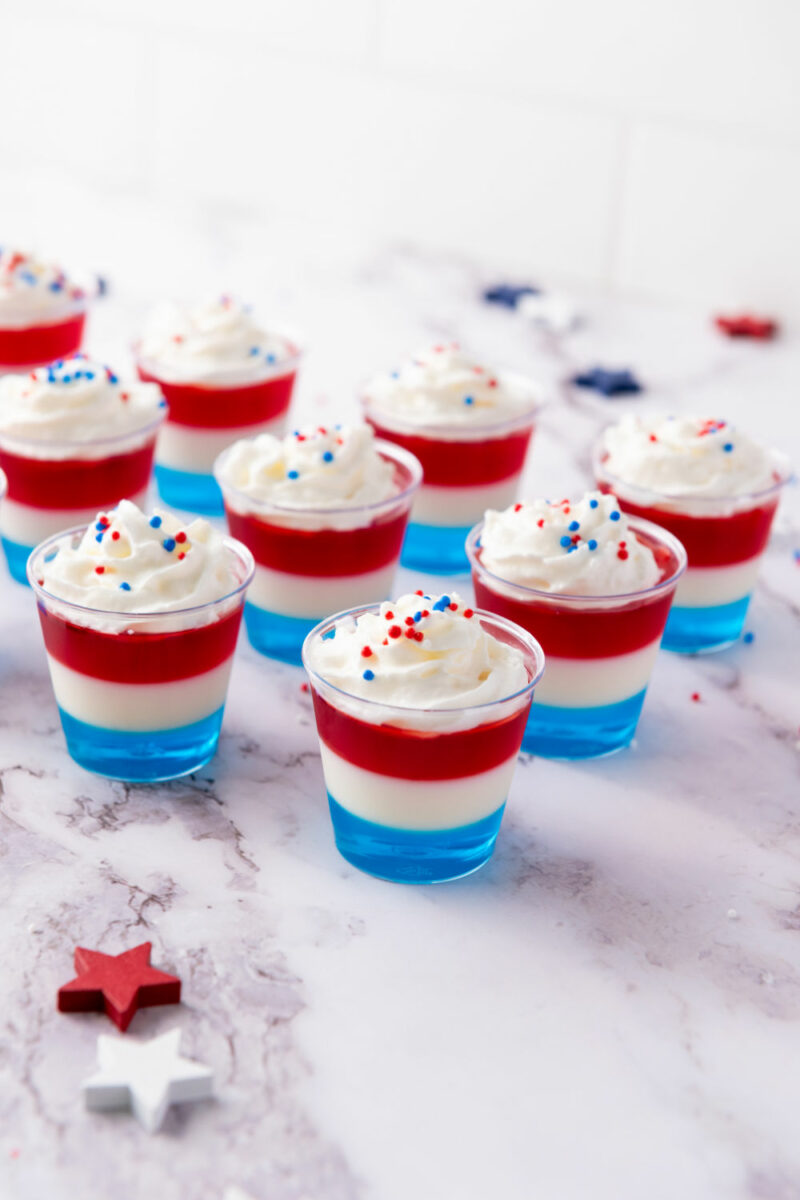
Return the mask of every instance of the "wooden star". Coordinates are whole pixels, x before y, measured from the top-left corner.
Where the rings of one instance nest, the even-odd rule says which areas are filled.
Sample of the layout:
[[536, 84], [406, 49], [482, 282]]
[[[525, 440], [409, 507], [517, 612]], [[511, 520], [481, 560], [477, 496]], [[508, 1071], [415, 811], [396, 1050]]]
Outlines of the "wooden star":
[[150, 966], [151, 942], [146, 942], [115, 957], [78, 946], [74, 952], [74, 965], [78, 976], [58, 990], [58, 1011], [67, 1012], [101, 1011], [105, 1013], [124, 1033], [139, 1008], [180, 1002], [181, 990], [181, 979]]
[[611, 370], [599, 366], [574, 377], [573, 383], [579, 387], [593, 389], [608, 397], [623, 394], [632, 394], [642, 392], [642, 386], [630, 370], [626, 369], [618, 370]]
[[82, 1085], [87, 1108], [94, 1111], [107, 1111], [129, 1108], [148, 1132], [156, 1132], [160, 1127], [170, 1105], [201, 1100], [211, 1096], [213, 1089], [213, 1075], [211, 1068], [180, 1056], [180, 1030], [174, 1030], [147, 1041], [130, 1040], [100, 1035], [98, 1039], [98, 1071]]
[[714, 318], [714, 322], [718, 329], [731, 338], [750, 338], [758, 340], [770, 340], [776, 335], [778, 327], [777, 322], [771, 319], [758, 317], [746, 313], [736, 316], [729, 316], [721, 315]]

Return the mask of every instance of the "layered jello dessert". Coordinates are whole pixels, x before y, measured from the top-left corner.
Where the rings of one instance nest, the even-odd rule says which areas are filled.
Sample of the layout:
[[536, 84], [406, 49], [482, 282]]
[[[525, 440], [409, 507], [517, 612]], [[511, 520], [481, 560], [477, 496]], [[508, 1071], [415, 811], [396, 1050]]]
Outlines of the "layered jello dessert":
[[612, 495], [592, 491], [578, 500], [549, 501], [541, 499], [516, 504], [503, 511], [490, 511], [469, 536], [467, 546], [478, 605], [521, 625], [539, 640], [547, 657], [547, 673], [537, 692], [522, 747], [541, 756], [572, 759], [602, 756], [626, 747], [634, 736], [654, 662], [678, 581], [686, 566], [686, 554], [675, 537], [651, 523], [626, 516]]
[[235, 444], [219, 458], [215, 471], [223, 496], [230, 532], [250, 548], [256, 563], [256, 574], [244, 609], [249, 640], [261, 653], [300, 665], [303, 639], [324, 615], [389, 597], [413, 498], [422, 475], [419, 463], [401, 447], [376, 439], [369, 425], [302, 427], [281, 440], [267, 433]]
[[309, 633], [302, 655], [310, 679], [323, 767], [337, 848], [350, 863], [374, 875], [394, 881], [424, 883], [460, 877], [482, 867], [493, 851], [535, 687], [541, 677], [545, 662], [539, 645], [529, 634], [502, 618], [470, 607], [455, 593], [435, 597], [418, 592], [391, 602], [355, 609], [326, 620]]
[[78, 354], [22, 375], [7, 375], [0, 379], [0, 465], [8, 479], [8, 492], [0, 507], [0, 535], [12, 577], [26, 583], [25, 565], [33, 546], [53, 533], [90, 521], [99, 508], [111, 507], [124, 496], [142, 503], [151, 475], [156, 436], [166, 412], [160, 390], [152, 384], [122, 382], [111, 368]]
[[595, 451], [595, 472], [600, 488], [614, 492], [626, 513], [654, 521], [671, 531], [686, 547], [689, 566], [679, 585], [662, 644], [666, 649], [690, 653], [717, 650], [731, 644], [740, 636], [781, 491], [791, 474], [786, 458], [756, 442], [725, 420], [695, 416], [675, 417], [629, 415], [605, 431]]
[[253, 558], [245, 547], [215, 531], [203, 518], [184, 524], [176, 515], [157, 510], [149, 515], [125, 499], [116, 508], [98, 513], [91, 526], [57, 535], [38, 546], [28, 563], [29, 579], [35, 591], [52, 682], [70, 755], [85, 769], [117, 779], [149, 782], [181, 776], [202, 766], [216, 751], [245, 592], [253, 574]]
[[153, 314], [136, 349], [140, 378], [159, 384], [169, 404], [169, 418], [160, 435], [156, 455], [156, 479], [161, 496], [169, 505], [210, 514], [222, 515], [222, 498], [212, 470], [216, 457], [236, 440], [265, 432], [283, 434], [301, 355], [297, 339], [260, 326], [248, 307], [225, 295], [217, 300], [191, 308], [163, 305]]
[[73, 354], [81, 346], [86, 316], [86, 301], [83, 291], [69, 280], [63, 270], [52, 264], [43, 262], [30, 255], [11, 249], [2, 249], [0, 253], [0, 371], [25, 369]]
[[415, 501], [402, 555], [403, 565], [439, 574], [466, 572], [468, 567], [463, 544], [471, 526], [491, 507], [503, 507], [515, 498], [534, 426], [534, 419], [541, 402], [536, 388], [528, 379], [494, 370], [467, 357], [455, 344], [441, 344], [424, 351], [397, 370], [376, 378], [366, 388], [363, 399], [366, 418], [381, 438], [396, 442], [418, 458], [423, 467], [423, 482]]

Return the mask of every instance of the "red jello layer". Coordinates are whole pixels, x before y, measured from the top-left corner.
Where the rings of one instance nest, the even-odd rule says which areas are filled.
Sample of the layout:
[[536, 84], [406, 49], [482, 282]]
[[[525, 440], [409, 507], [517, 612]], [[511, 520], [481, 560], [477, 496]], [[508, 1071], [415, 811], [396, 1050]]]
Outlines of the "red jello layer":
[[458, 732], [424, 732], [365, 722], [343, 712], [327, 702], [316, 690], [312, 689], [319, 738], [333, 751], [354, 765], [386, 776], [417, 780], [441, 780], [466, 777], [487, 771], [505, 762], [519, 751], [530, 707], [530, 700], [512, 715], [501, 720]]
[[[636, 599], [620, 607], [593, 606], [590, 598], [580, 605], [560, 601], [554, 596], [551, 600], [517, 599], [492, 588], [491, 581], [473, 571], [473, 578], [477, 606], [509, 619], [528, 631], [540, 642], [545, 655], [581, 659], [596, 659], [637, 651], [659, 639], [663, 632], [674, 593], [673, 587], [642, 599]], [[663, 560], [662, 580], [668, 578], [677, 570], [677, 563], [671, 554], [659, 547]]]
[[366, 416], [378, 436], [401, 446], [416, 456], [423, 467], [423, 483], [440, 486], [462, 486], [489, 484], [500, 481], [522, 471], [533, 429], [533, 422], [527, 427], [502, 437], [489, 437], [475, 441], [441, 440], [421, 435], [400, 433], [379, 423], [370, 415]]
[[8, 499], [46, 509], [97, 508], [111, 507], [121, 499], [135, 495], [146, 488], [150, 478], [155, 444], [155, 434], [145, 444], [127, 452], [98, 459], [51, 459], [29, 458], [0, 449], [0, 464], [8, 479]]
[[0, 364], [5, 367], [19, 367], [42, 364], [71, 355], [80, 348], [85, 324], [85, 311], [58, 323], [18, 328], [0, 328]]
[[158, 384], [168, 402], [170, 422], [196, 428], [234, 428], [264, 423], [284, 413], [289, 406], [296, 377], [296, 371], [260, 382], [233, 387], [209, 386], [182, 384], [161, 380], [138, 367], [141, 380]]
[[202, 627], [162, 633], [133, 632], [107, 633], [75, 624], [51, 612], [39, 601], [39, 613], [46, 649], [50, 655], [65, 666], [86, 675], [113, 682], [137, 684], [166, 682], [189, 678], [217, 667], [234, 653], [242, 612], [242, 605], [213, 623]]
[[[618, 501], [624, 513], [654, 522], [675, 535], [685, 546], [690, 567], [709, 567], [730, 565], [747, 560], [763, 552], [768, 540], [771, 526], [778, 502], [777, 497], [749, 510], [726, 516], [690, 516], [655, 507], [646, 507], [633, 504], [617, 494]], [[601, 491], [609, 492], [613, 490], [607, 483], [599, 482]]]

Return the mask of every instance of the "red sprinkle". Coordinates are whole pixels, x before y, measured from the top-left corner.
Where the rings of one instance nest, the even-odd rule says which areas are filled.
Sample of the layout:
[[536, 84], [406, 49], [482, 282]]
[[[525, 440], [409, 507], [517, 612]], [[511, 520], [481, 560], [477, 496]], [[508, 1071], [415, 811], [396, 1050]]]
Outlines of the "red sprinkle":
[[405, 631], [405, 636], [409, 639], [414, 640], [417, 632], [412, 628], [410, 628]]
[[423, 596], [424, 594], [423, 590], [419, 589], [417, 590], [416, 590], [414, 594], [418, 596]]
[[698, 702], [701, 700], [701, 696], [699, 692], [695, 692], [691, 694], [691, 700], [694, 702]]
[[120, 535], [119, 531], [113, 531], [111, 535], [113, 541], [114, 540], [119, 540], [120, 536]]
[[174, 335], [173, 337], [173, 341], [177, 343], [182, 343], [184, 339], [181, 335]]
[[98, 566], [94, 569], [96, 574], [100, 575], [104, 574], [105, 570], [105, 566]]
[[300, 685], [300, 689], [302, 693], [308, 693], [309, 689], [309, 685], [306, 681]]
[[414, 639], [418, 642], [423, 642], [424, 634], [420, 631], [416, 630], [413, 635]]
[[402, 633], [401, 627], [397, 625], [392, 625], [388, 631], [389, 636], [396, 639], [400, 637]]
[[456, 611], [458, 607], [457, 603], [453, 602], [451, 602], [448, 607], [451, 611]]
[[522, 508], [523, 507], [521, 503], [516, 503], [514, 506], [514, 512], [519, 512]]
[[388, 644], [388, 639], [383, 639], [382, 644], [382, 645], [387, 646]]
[[652, 433], [649, 436], [649, 440], [654, 443], [658, 440], [656, 435]]
[[410, 626], [414, 624], [414, 620], [412, 616], [407, 616], [405, 619], [405, 625]]
[[619, 549], [617, 553], [617, 557], [621, 560], [626, 560], [628, 557], [628, 551], [624, 549]]
[[318, 432], [323, 435], [327, 435], [327, 431], [325, 427], [318, 427]]
[[573, 535], [571, 540], [573, 545], [577, 544], [577, 543], [580, 539], [580, 535], [578, 534], [574, 534], [576, 535]]
[[394, 614], [393, 611], [388, 610], [385, 614], [384, 613], [385, 619], [390, 620], [394, 618]]
[[422, 610], [421, 613], [421, 617], [424, 618], [430, 616], [430, 614], [429, 610]]
[[537, 521], [537, 526], [541, 529], [544, 525], [544, 519], [542, 518]]
[[361, 656], [367, 658], [372, 657], [372, 649], [368, 646], [364, 646], [361, 651]]
[[470, 619], [474, 616], [474, 610], [468, 608], [464, 610], [463, 615], [465, 618]]
[[187, 536], [185, 532], [181, 531], [175, 535], [175, 541], [181, 544], [187, 541]]
[[625, 540], [620, 540], [618, 544], [619, 548], [624, 549], [625, 549], [627, 544]]
[[497, 380], [495, 379], [492, 379], [488, 380], [488, 386], [492, 388], [498, 387], [497, 386]]
[[184, 559], [186, 555], [185, 552], [181, 552], [178, 556], [179, 561]]
[[295, 439], [299, 442], [304, 442], [306, 439], [306, 435], [300, 434], [299, 433]]
[[126, 402], [129, 400], [129, 393], [125, 392], [121, 392], [120, 397], [121, 401]]

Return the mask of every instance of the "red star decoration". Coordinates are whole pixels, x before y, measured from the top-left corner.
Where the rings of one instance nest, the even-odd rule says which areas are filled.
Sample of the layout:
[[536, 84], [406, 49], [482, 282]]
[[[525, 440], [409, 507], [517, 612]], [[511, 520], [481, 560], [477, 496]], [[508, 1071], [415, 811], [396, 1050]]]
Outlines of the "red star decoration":
[[138, 1008], [180, 1002], [181, 986], [180, 979], [150, 966], [151, 942], [147, 942], [116, 956], [79, 947], [75, 949], [74, 964], [78, 976], [59, 989], [57, 1008], [62, 1012], [104, 1011], [121, 1031], [125, 1032]]
[[770, 340], [776, 335], [778, 328], [777, 322], [770, 319], [757, 317], [750, 314], [742, 314], [737, 316], [727, 316], [721, 315], [714, 318], [715, 326], [728, 336], [734, 338], [751, 338], [761, 340]]

